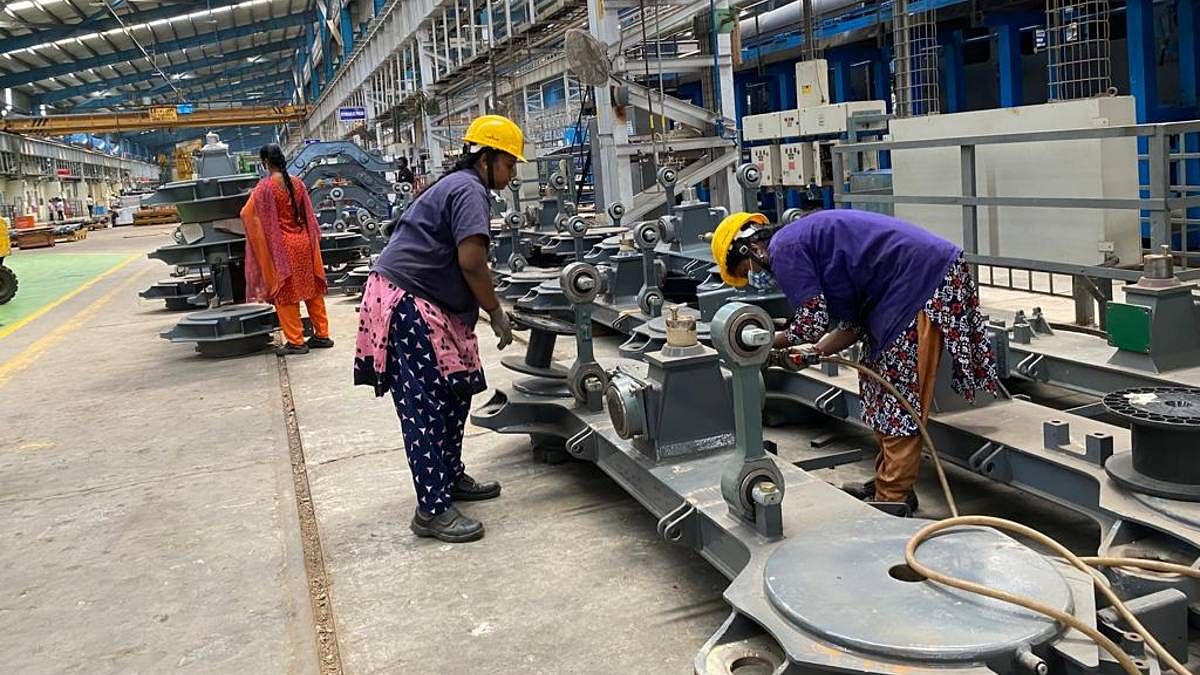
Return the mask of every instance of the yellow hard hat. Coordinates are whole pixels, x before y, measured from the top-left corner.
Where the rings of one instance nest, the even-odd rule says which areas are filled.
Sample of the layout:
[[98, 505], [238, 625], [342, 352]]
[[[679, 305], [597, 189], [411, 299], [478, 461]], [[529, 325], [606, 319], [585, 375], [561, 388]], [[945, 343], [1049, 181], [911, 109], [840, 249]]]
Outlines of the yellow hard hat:
[[742, 287], [748, 285], [748, 278], [733, 275], [727, 266], [727, 259], [734, 240], [746, 224], [753, 223], [766, 226], [769, 222], [765, 215], [759, 213], [737, 212], [729, 215], [723, 219], [714, 232], [710, 240], [711, 248], [714, 260], [718, 266], [721, 276], [725, 283], [734, 287]]
[[524, 143], [523, 132], [514, 122], [504, 116], [490, 114], [481, 116], [473, 121], [468, 128], [464, 137], [464, 143], [482, 146], [502, 151], [514, 156], [520, 162], [526, 161], [523, 155]]

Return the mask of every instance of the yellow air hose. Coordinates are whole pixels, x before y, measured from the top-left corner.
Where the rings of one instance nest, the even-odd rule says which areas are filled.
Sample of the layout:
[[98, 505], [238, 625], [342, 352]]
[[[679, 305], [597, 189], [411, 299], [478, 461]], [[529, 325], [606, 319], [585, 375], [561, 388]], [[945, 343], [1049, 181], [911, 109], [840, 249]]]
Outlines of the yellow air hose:
[[1179, 675], [1192, 675], [1185, 665], [1173, 657], [1138, 620], [1109, 586], [1106, 578], [1093, 567], [1125, 567], [1181, 575], [1200, 580], [1200, 571], [1184, 565], [1144, 559], [1115, 557], [1079, 557], [1052, 538], [1036, 530], [1012, 521], [988, 516], [960, 516], [939, 455], [922, 418], [893, 385], [872, 369], [860, 363], [836, 356], [822, 356], [820, 360], [851, 368], [880, 384], [915, 421], [933, 462], [946, 502], [953, 517], [931, 523], [920, 530], [907, 542], [904, 558], [911, 569], [931, 581], [1020, 606], [1049, 617], [1086, 635], [1115, 658], [1128, 675], [1139, 675], [1141, 671], [1134, 659], [1110, 639], [1091, 626], [1072, 615], [1029, 598], [947, 575], [922, 565], [916, 558], [917, 548], [935, 534], [952, 528], [966, 526], [984, 526], [1018, 535], [1044, 546], [1053, 551], [1074, 567], [1086, 573], [1092, 578], [1094, 587], [1107, 599], [1133, 632], [1137, 633], [1165, 667], [1172, 669]]

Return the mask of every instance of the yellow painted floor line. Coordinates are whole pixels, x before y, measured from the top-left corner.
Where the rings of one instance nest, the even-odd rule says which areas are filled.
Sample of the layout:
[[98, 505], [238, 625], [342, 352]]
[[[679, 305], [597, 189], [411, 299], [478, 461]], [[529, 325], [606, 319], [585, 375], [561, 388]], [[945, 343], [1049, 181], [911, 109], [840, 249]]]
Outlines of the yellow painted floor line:
[[93, 278], [72, 291], [64, 295], [27, 316], [11, 324], [0, 327], [0, 339], [7, 336], [96, 284], [100, 281], [122, 269], [135, 260], [139, 259], [142, 254], [132, 254], [115, 266]]
[[[42, 353], [77, 329], [94, 316], [118, 293], [123, 291], [141, 276], [134, 273], [115, 287], [83, 308], [53, 330], [39, 338], [15, 356], [0, 364], [0, 389], [2, 389], [15, 374], [33, 364]], [[119, 269], [141, 255], [136, 255], [103, 275], [107, 275]], [[90, 286], [101, 278], [97, 277], [88, 284]], [[76, 293], [84, 289], [80, 288]]]

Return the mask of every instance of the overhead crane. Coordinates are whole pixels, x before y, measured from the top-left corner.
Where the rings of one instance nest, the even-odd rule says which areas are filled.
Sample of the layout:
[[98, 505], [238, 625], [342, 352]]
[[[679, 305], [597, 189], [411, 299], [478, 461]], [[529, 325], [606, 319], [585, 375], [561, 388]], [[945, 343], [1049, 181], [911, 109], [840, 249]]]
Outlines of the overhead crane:
[[308, 111], [307, 106], [250, 106], [219, 108], [198, 108], [186, 113], [176, 106], [170, 105], [107, 113], [66, 114], [37, 117], [7, 118], [0, 122], [0, 130], [10, 133], [45, 136], [61, 136], [77, 133], [101, 134], [165, 128], [209, 128], [249, 125], [270, 125], [304, 121]]

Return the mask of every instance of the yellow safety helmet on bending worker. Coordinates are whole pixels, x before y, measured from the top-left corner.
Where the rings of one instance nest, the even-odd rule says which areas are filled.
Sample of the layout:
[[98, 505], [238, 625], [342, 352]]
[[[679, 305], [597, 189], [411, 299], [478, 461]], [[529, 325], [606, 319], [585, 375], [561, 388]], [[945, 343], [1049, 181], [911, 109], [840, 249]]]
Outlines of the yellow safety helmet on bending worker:
[[768, 225], [769, 221], [762, 213], [736, 212], [724, 218], [713, 233], [710, 242], [714, 260], [718, 266], [722, 278], [726, 284], [735, 287], [742, 287], [748, 285], [748, 278], [744, 276], [735, 276], [727, 265], [729, 254], [735, 240], [745, 227], [749, 224]]
[[524, 145], [523, 132], [514, 122], [504, 116], [489, 114], [477, 118], [470, 124], [463, 139], [464, 143], [490, 148], [508, 153], [521, 162], [526, 161], [523, 155]]

